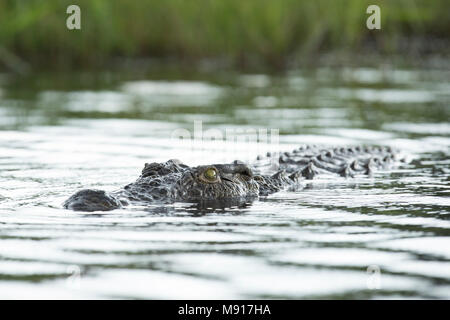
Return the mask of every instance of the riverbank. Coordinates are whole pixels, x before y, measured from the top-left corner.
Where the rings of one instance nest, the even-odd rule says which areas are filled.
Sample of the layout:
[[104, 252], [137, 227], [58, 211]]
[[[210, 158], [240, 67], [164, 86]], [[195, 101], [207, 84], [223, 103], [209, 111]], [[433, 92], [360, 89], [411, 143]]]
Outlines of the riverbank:
[[369, 30], [366, 26], [367, 6], [374, 1], [347, 0], [327, 1], [262, 0], [241, 2], [237, 0], [221, 1], [124, 1], [76, 1], [81, 10], [81, 30], [70, 30], [66, 28], [67, 8], [73, 1], [29, 1], [24, 2], [0, 2], [0, 68], [12, 70], [19, 73], [31, 70], [48, 69], [76, 70], [93, 68], [108, 69], [119, 61], [135, 61], [152, 59], [165, 60], [169, 63], [188, 64], [222, 63], [229, 67], [242, 69], [251, 68], [266, 68], [278, 70], [294, 64], [307, 66], [316, 64], [318, 55], [341, 56], [351, 62], [357, 53], [361, 56], [374, 54], [389, 57], [397, 55], [419, 57], [423, 55], [449, 53], [448, 32], [450, 25], [446, 0], [393, 1], [378, 3], [381, 9], [381, 30]]

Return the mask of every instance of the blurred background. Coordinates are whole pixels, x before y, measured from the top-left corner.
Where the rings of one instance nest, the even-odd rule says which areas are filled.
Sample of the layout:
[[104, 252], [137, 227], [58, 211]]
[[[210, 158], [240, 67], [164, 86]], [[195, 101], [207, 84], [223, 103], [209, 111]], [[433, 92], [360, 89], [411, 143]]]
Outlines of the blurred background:
[[[269, 0], [229, 1], [205, 0], [186, 1], [180, 0], [163, 1], [89, 0], [70, 1], [4, 0], [0, 2], [0, 62], [3, 67], [14, 71], [27, 70], [109, 68], [126, 59], [162, 58], [173, 63], [190, 63], [209, 59], [239, 68], [253, 67], [278, 69], [298, 63], [303, 65], [318, 64], [323, 60], [318, 54], [325, 54], [329, 61], [346, 61], [363, 58], [366, 54], [373, 56], [397, 55], [413, 60], [430, 53], [438, 55], [449, 54], [449, 42], [450, 19], [447, 0], [396, 0], [386, 1], [352, 0], [319, 1], [285, 0], [275, 1]], [[371, 3], [381, 6], [381, 30], [367, 30], [366, 25], [366, 9]], [[66, 27], [66, 7], [76, 3], [81, 9], [81, 30], [70, 31]]]

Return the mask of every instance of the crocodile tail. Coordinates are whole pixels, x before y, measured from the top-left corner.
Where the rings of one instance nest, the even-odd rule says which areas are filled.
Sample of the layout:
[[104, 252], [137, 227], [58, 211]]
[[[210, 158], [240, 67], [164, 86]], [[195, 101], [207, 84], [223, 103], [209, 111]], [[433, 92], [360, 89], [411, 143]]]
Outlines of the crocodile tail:
[[[321, 148], [314, 146], [303, 146], [290, 152], [285, 152], [280, 154], [278, 160], [278, 170], [283, 170], [289, 173], [297, 173], [307, 179], [311, 179], [320, 174], [333, 173], [345, 177], [352, 177], [359, 174], [371, 175], [374, 170], [388, 168], [400, 160], [398, 152], [389, 147], [378, 147], [374, 146], [362, 147], [363, 146], [349, 147]], [[259, 161], [264, 160], [260, 156]], [[272, 156], [268, 153], [267, 157]]]

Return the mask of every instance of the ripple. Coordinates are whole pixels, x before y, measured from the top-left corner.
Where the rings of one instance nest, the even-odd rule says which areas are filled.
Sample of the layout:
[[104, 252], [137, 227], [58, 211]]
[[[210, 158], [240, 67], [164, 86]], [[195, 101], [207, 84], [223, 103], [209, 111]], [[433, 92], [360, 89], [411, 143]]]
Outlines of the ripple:
[[[223, 84], [205, 77], [202, 81], [176, 80], [139, 80], [99, 86], [100, 90], [81, 90], [55, 91], [49, 83], [44, 91], [30, 88], [30, 96], [3, 87], [0, 108], [0, 172], [0, 298], [61, 299], [94, 298], [209, 299], [308, 298], [328, 299], [339, 298], [450, 298], [449, 147], [449, 128], [442, 108], [447, 102], [445, 72], [357, 68], [340, 70], [320, 69], [315, 76], [300, 71], [274, 76], [254, 74], [240, 75]], [[276, 193], [247, 205], [223, 210], [200, 210], [187, 203], [140, 205], [109, 212], [81, 213], [61, 209], [61, 202], [80, 188], [116, 189], [138, 178], [144, 163], [177, 158], [190, 165], [227, 162], [237, 159], [249, 161], [268, 151], [289, 151], [302, 144], [337, 145], [371, 144], [387, 145], [401, 150], [406, 160], [392, 168], [375, 172], [372, 177], [360, 176], [350, 179], [329, 175], [302, 182], [302, 189]], [[170, 137], [176, 128], [191, 129], [193, 120], [202, 120], [206, 130], [280, 129], [279, 144], [232, 142], [216, 139], [191, 145]], [[380, 289], [369, 290], [367, 268], [372, 265], [381, 268]], [[80, 268], [80, 283], [70, 282], [73, 268]]]
[[450, 245], [450, 236], [448, 237], [422, 237], [408, 238], [392, 240], [388, 242], [378, 242], [371, 245], [373, 247], [386, 249], [403, 251], [408, 252], [413, 252], [419, 254], [425, 254], [438, 256], [438, 257], [450, 260], [450, 252], [448, 249]]

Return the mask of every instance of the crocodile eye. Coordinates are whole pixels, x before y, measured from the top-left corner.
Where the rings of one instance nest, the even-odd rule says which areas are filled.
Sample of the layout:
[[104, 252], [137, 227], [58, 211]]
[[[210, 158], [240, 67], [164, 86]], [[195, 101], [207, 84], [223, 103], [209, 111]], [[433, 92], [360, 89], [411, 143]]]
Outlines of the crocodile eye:
[[210, 181], [215, 181], [217, 178], [217, 170], [214, 168], [207, 168], [209, 169], [205, 170], [204, 174], [203, 174], [206, 179]]

